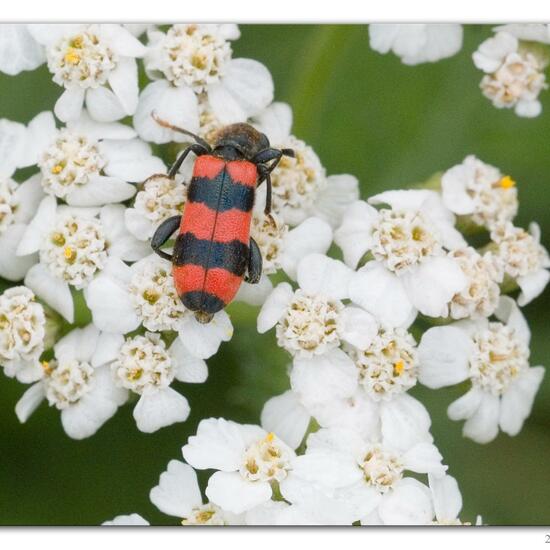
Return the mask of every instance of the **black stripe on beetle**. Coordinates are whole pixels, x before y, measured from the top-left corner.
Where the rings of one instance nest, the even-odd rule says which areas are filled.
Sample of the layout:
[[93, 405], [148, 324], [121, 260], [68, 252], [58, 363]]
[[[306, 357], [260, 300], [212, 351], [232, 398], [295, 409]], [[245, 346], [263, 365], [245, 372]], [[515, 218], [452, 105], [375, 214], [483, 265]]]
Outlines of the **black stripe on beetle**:
[[234, 182], [224, 169], [220, 175], [213, 179], [205, 178], [193, 178], [189, 186], [187, 199], [192, 202], [197, 202], [205, 204], [208, 208], [222, 212], [235, 208], [244, 212], [250, 212], [253, 206], [255, 190], [251, 187]]
[[201, 311], [214, 314], [223, 309], [227, 305], [223, 301], [214, 294], [204, 291], [190, 291], [184, 293], [180, 298], [184, 306], [191, 311]]
[[249, 252], [247, 245], [238, 240], [234, 240], [227, 242], [220, 242], [209, 240], [196, 238], [192, 233], [187, 232], [182, 234], [178, 235], [174, 248], [173, 263], [177, 266], [191, 264], [203, 267], [205, 269], [222, 268], [238, 276], [244, 275], [247, 265]]

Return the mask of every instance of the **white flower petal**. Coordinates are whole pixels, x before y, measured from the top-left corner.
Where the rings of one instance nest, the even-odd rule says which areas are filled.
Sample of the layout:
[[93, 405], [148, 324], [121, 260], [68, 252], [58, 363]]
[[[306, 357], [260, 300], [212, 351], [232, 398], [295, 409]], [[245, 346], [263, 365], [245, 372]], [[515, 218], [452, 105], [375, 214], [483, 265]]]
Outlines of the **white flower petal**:
[[428, 474], [430, 489], [432, 493], [433, 503], [436, 517], [438, 521], [443, 523], [452, 521], [458, 518], [458, 515], [462, 507], [462, 497], [456, 480], [452, 476], [446, 475], [442, 477], [430, 474]]
[[101, 526], [150, 526], [149, 522], [137, 513], [134, 513], [129, 515], [121, 515], [117, 516], [112, 520], [103, 522]]
[[357, 178], [348, 174], [342, 174], [340, 175], [332, 175], [327, 178], [327, 185], [322, 188], [315, 198], [314, 209], [315, 213], [324, 220], [328, 222], [334, 228], [339, 226], [346, 211], [349, 205], [353, 203], [359, 199], [359, 184]]
[[4, 23], [0, 28], [0, 71], [10, 75], [15, 75], [23, 71], [29, 71], [35, 69], [45, 62], [46, 58], [44, 49], [41, 45], [37, 43], [29, 32], [26, 24], [8, 24]]
[[298, 263], [309, 254], [314, 253], [325, 254], [328, 250], [332, 241], [332, 231], [330, 226], [324, 221], [318, 218], [313, 217], [305, 220], [298, 226], [291, 230], [284, 236], [282, 245], [283, 253], [281, 259], [281, 267], [291, 279], [296, 280]]
[[0, 174], [8, 177], [12, 175], [15, 170], [20, 166], [24, 158], [27, 141], [26, 137], [27, 131], [23, 124], [11, 121], [7, 119], [0, 119], [0, 159], [2, 160], [0, 167]]
[[99, 334], [99, 330], [92, 324], [88, 324], [84, 329], [77, 328], [68, 333], [55, 344], [54, 349], [56, 358], [69, 361], [74, 359], [85, 362], [90, 362], [98, 344]]
[[392, 327], [407, 326], [414, 320], [415, 309], [403, 287], [402, 282], [382, 265], [377, 262], [371, 261], [353, 275], [349, 284], [349, 296], [351, 300], [372, 314], [384, 325]]
[[275, 102], [270, 105], [258, 115], [254, 119], [253, 123], [256, 128], [267, 136], [271, 144], [278, 145], [284, 143], [290, 135], [292, 124], [292, 109], [288, 104], [281, 102]]
[[143, 140], [154, 143], [181, 142], [187, 142], [191, 139], [187, 136], [162, 127], [150, 116], [154, 110], [158, 117], [169, 122], [174, 125], [193, 132], [199, 129], [199, 118], [197, 98], [192, 90], [186, 87], [173, 87], [165, 80], [160, 80], [147, 85], [140, 95], [138, 106], [134, 118], [134, 126]]
[[72, 295], [68, 283], [54, 276], [47, 267], [39, 263], [30, 268], [25, 277], [25, 286], [28, 286], [34, 293], [62, 315], [69, 323], [74, 323], [74, 308]]
[[129, 32], [129, 30], [118, 24], [101, 24], [101, 32], [109, 42], [110, 46], [115, 52], [121, 56], [136, 57], [141, 57], [146, 54], [147, 49], [138, 39]]
[[282, 513], [290, 506], [288, 503], [281, 501], [276, 501], [268, 500], [268, 501], [246, 512], [245, 524], [248, 526], [260, 526], [287, 525], [287, 519]]
[[118, 178], [103, 176], [93, 176], [86, 185], [80, 186], [68, 192], [66, 198], [67, 204], [72, 206], [83, 207], [101, 206], [106, 204], [122, 202], [134, 196], [136, 192], [136, 187]]
[[527, 346], [529, 346], [531, 334], [528, 324], [520, 309], [517, 306], [516, 302], [511, 298], [507, 296], [500, 296], [498, 307], [495, 312], [495, 316], [502, 322], [506, 324], [514, 330], [515, 335], [519, 337]]
[[241, 285], [234, 300], [243, 302], [255, 306], [262, 306], [273, 290], [273, 286], [268, 276], [263, 275], [257, 284], [251, 284], [244, 282]]
[[38, 207], [45, 196], [41, 183], [41, 174], [36, 174], [19, 185], [15, 192], [15, 196], [19, 202], [19, 205], [15, 213], [15, 219], [16, 223], [27, 223], [36, 215]]
[[40, 404], [45, 397], [43, 382], [37, 382], [27, 389], [16, 405], [15, 410], [17, 417], [21, 423], [25, 423], [26, 421]]
[[434, 515], [431, 499], [431, 495], [427, 486], [412, 478], [405, 478], [399, 482], [392, 492], [385, 494], [378, 508], [380, 517], [385, 525], [425, 525], [430, 523]]
[[100, 273], [89, 285], [85, 291], [85, 295], [87, 306], [91, 310], [94, 323], [100, 330], [113, 333], [124, 334], [133, 331], [139, 326], [140, 322], [133, 305], [131, 297], [127, 290], [117, 281], [105, 273]]
[[475, 209], [475, 201], [467, 192], [466, 184], [470, 178], [470, 167], [463, 164], [458, 164], [446, 171], [443, 175], [441, 180], [442, 194], [443, 201], [446, 207], [456, 214], [464, 215], [473, 213]]
[[378, 211], [370, 205], [363, 201], [358, 201], [351, 204], [344, 213], [342, 224], [335, 232], [334, 237], [335, 243], [342, 249], [345, 263], [352, 268], [355, 269], [363, 256], [371, 246], [373, 223], [378, 219]]
[[26, 231], [27, 227], [22, 224], [15, 224], [8, 227], [0, 237], [0, 276], [11, 281], [17, 281], [21, 280], [32, 266], [38, 262], [38, 254], [32, 254], [21, 256], [16, 254], [19, 245]]
[[402, 455], [402, 459], [405, 469], [419, 473], [428, 473], [438, 475], [443, 475], [447, 467], [441, 464], [443, 457], [433, 443], [422, 442], [414, 445]]
[[348, 306], [340, 313], [338, 322], [340, 337], [360, 350], [364, 350], [369, 347], [378, 332], [378, 324], [373, 316], [369, 313], [360, 308]]
[[194, 383], [201, 383], [205, 382], [208, 376], [208, 369], [205, 361], [192, 355], [183, 344], [179, 338], [176, 338], [169, 349], [170, 355], [172, 356], [176, 371], [175, 378], [181, 382]]
[[195, 436], [189, 437], [188, 442], [182, 449], [184, 459], [193, 467], [199, 469], [215, 469], [229, 472], [238, 470], [241, 463], [243, 452], [252, 441], [265, 437], [266, 432], [257, 426], [247, 425], [240, 425], [234, 422], [223, 419], [210, 418], [201, 421]]
[[45, 196], [41, 202], [36, 213], [28, 226], [26, 231], [17, 248], [17, 255], [23, 256], [30, 254], [39, 250], [42, 240], [54, 223], [55, 219], [57, 206], [55, 197], [51, 196]]
[[414, 305], [422, 314], [432, 317], [446, 317], [448, 310], [447, 303], [467, 285], [467, 279], [456, 260], [446, 257], [432, 257], [420, 264], [413, 272], [404, 274], [401, 279], [409, 298]]
[[275, 433], [281, 439], [293, 449], [297, 448], [303, 440], [311, 418], [309, 413], [300, 403], [295, 393], [289, 390], [282, 394], [269, 399], [265, 404], [262, 410], [261, 417], [261, 425], [266, 431]]
[[166, 169], [164, 164], [160, 158], [152, 156], [149, 153], [140, 157], [131, 158], [117, 161], [110, 161], [104, 170], [107, 175], [114, 176], [128, 182], [136, 182], [141, 183], [153, 174], [165, 173]]
[[128, 230], [136, 239], [143, 241], [148, 241], [152, 236], [154, 232], [154, 228], [152, 222], [145, 217], [134, 208], [127, 208], [124, 213], [125, 215], [125, 223]]
[[481, 402], [478, 408], [472, 416], [466, 420], [463, 429], [463, 435], [479, 443], [487, 443], [491, 441], [496, 437], [498, 433], [500, 398], [490, 394], [484, 393], [482, 397]]
[[94, 370], [94, 385], [89, 393], [85, 394], [77, 403], [72, 404], [61, 412], [61, 421], [67, 435], [74, 439], [82, 439], [92, 435], [110, 418], [115, 414], [118, 407], [125, 400], [127, 392], [114, 386], [109, 367], [100, 367]]
[[195, 471], [189, 465], [177, 460], [171, 460], [168, 464], [167, 470], [160, 475], [159, 484], [150, 491], [150, 500], [159, 510], [168, 515], [184, 518], [189, 516], [193, 508], [202, 505], [202, 498]]
[[521, 117], [530, 118], [534, 118], [540, 115], [542, 111], [542, 105], [540, 101], [535, 99], [533, 100], [520, 100], [516, 104], [514, 108], [515, 113]]
[[292, 473], [300, 478], [312, 483], [334, 489], [348, 486], [353, 484], [360, 480], [362, 476], [361, 471], [352, 455], [344, 452], [329, 452], [318, 451], [314, 452], [309, 452], [304, 455], [297, 457], [293, 462], [293, 468]]
[[118, 60], [117, 67], [110, 74], [108, 80], [110, 86], [123, 108], [127, 115], [133, 115], [137, 109], [139, 91], [138, 84], [138, 77], [137, 64], [134, 58], [124, 57]]
[[292, 299], [293, 294], [292, 287], [287, 283], [280, 283], [267, 298], [257, 318], [257, 329], [259, 333], [263, 334], [276, 325], [283, 315]]
[[447, 411], [448, 415], [451, 420], [463, 420], [471, 417], [479, 407], [483, 396], [483, 392], [477, 388], [474, 387], [461, 397], [450, 404]]
[[110, 242], [109, 254], [126, 261], [136, 261], [150, 254], [150, 244], [138, 240], [130, 234], [125, 225], [124, 217], [125, 207], [121, 205], [110, 204], [103, 207], [100, 212], [100, 219], [108, 241]]
[[71, 88], [69, 89], [65, 89], [64, 91], [57, 101], [54, 108], [54, 113], [61, 121], [66, 122], [78, 119], [82, 111], [85, 95], [85, 90], [82, 88]]
[[[84, 108], [79, 119], [67, 122], [66, 127], [77, 133], [81, 133], [96, 141], [103, 140], [125, 140], [126, 143], [137, 136], [136, 131], [131, 127], [120, 122], [102, 122], [92, 119], [87, 112]], [[104, 144], [102, 141], [99, 145], [102, 155], [104, 151]]]
[[86, 93], [86, 107], [91, 117], [100, 122], [109, 122], [118, 120], [127, 115], [121, 102], [114, 92], [103, 86], [88, 89]]
[[541, 294], [547, 285], [550, 279], [550, 272], [546, 269], [541, 269], [524, 276], [518, 277], [517, 283], [521, 290], [521, 292], [518, 298], [518, 304], [521, 306], [525, 306]]
[[319, 403], [332, 399], [347, 398], [353, 394], [357, 386], [358, 372], [351, 358], [340, 349], [335, 349], [323, 355], [309, 358], [295, 357], [290, 376], [291, 386], [305, 405]]
[[303, 258], [298, 265], [297, 270], [297, 279], [298, 283], [303, 290], [310, 294], [320, 294], [333, 299], [343, 299], [348, 297], [348, 285], [353, 275], [353, 271], [343, 263], [337, 260], [328, 257], [322, 254], [314, 253]]
[[474, 350], [474, 345], [471, 339], [465, 331], [451, 325], [452, 326], [434, 327], [425, 332], [418, 347], [420, 365], [418, 379], [422, 384], [430, 388], [435, 389], [456, 384], [461, 382], [469, 377], [469, 360]]
[[99, 336], [96, 347], [91, 358], [91, 365], [94, 367], [98, 367], [106, 364], [116, 359], [120, 349], [124, 342], [124, 337], [120, 334], [102, 332]]
[[209, 500], [225, 510], [237, 514], [247, 511], [269, 500], [272, 495], [272, 490], [269, 483], [258, 481], [253, 483], [245, 480], [236, 472], [216, 472], [210, 478], [205, 493]]
[[52, 112], [48, 111], [44, 111], [35, 116], [29, 123], [27, 127], [26, 144], [25, 148], [20, 159], [20, 167], [30, 166], [37, 164], [39, 157], [43, 152], [54, 140], [57, 132], [54, 118]]
[[142, 394], [133, 411], [133, 415], [139, 430], [146, 433], [152, 433], [162, 428], [176, 423], [185, 421], [189, 415], [190, 411], [190, 407], [186, 398], [171, 388], [169, 387], [157, 391], [153, 391]]
[[189, 352], [196, 357], [203, 359], [207, 359], [216, 353], [222, 341], [229, 341], [233, 334], [233, 328], [230, 319], [226, 312], [223, 310], [216, 314], [212, 320], [206, 324], [199, 323], [193, 316], [185, 316], [178, 331], [180, 339]]
[[384, 440], [394, 447], [403, 450], [408, 449], [419, 442], [431, 441], [431, 436], [428, 431], [431, 425], [431, 420], [428, 412], [422, 403], [407, 393], [403, 393], [389, 401], [383, 402], [380, 407], [382, 433]]
[[476, 67], [487, 73], [491, 73], [495, 71], [501, 66], [502, 62], [508, 54], [517, 51], [518, 47], [518, 41], [516, 37], [506, 32], [498, 32], [496, 35], [484, 41], [473, 55], [473, 60]]
[[502, 396], [500, 407], [499, 425], [504, 432], [511, 436], [517, 435], [521, 429], [525, 420], [530, 414], [536, 394], [542, 381], [545, 372], [543, 367], [534, 367], [528, 369], [525, 373], [512, 383], [508, 389]]
[[220, 82], [208, 87], [208, 97], [212, 110], [222, 124], [229, 124], [242, 121], [259, 113], [273, 101], [274, 87], [271, 75], [265, 66], [257, 61], [250, 59], [233, 59], [227, 65], [225, 74]]

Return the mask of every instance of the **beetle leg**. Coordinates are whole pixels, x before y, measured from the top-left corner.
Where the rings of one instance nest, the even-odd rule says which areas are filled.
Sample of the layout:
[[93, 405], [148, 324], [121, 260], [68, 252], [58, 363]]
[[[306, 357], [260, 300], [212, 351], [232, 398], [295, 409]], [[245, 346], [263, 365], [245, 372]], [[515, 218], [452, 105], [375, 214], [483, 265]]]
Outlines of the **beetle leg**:
[[170, 238], [175, 231], [179, 228], [181, 221], [181, 215], [177, 215], [169, 218], [160, 224], [153, 236], [151, 242], [151, 246], [155, 252], [161, 257], [172, 262], [172, 256], [160, 249]]
[[264, 181], [266, 182], [266, 201], [264, 211], [265, 215], [270, 215], [271, 210], [272, 198], [272, 185], [270, 175], [272, 168], [264, 165], [259, 165], [258, 168], [259, 175], [258, 186]]
[[244, 279], [248, 283], [252, 284], [256, 284], [260, 281], [262, 270], [262, 258], [260, 250], [256, 242], [253, 238], [250, 238], [249, 253], [248, 263], [247, 270], [247, 274]]
[[174, 179], [185, 159], [188, 155], [191, 152], [195, 153], [196, 157], [210, 153], [203, 145], [199, 144], [192, 144], [185, 149], [176, 160], [169, 170], [168, 175], [169, 178]]

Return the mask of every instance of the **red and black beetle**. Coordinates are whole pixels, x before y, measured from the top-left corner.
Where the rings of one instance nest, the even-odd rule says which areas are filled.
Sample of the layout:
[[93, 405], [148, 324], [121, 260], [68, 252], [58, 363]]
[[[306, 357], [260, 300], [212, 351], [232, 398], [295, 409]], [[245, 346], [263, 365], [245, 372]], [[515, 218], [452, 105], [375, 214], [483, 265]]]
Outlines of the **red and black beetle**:
[[[195, 141], [180, 154], [167, 175], [173, 179], [190, 151], [197, 155], [183, 213], [165, 220], [157, 229], [151, 241], [152, 248], [160, 256], [172, 262], [174, 283], [179, 296], [185, 307], [194, 312], [197, 321], [207, 323], [234, 298], [243, 280], [253, 284], [260, 282], [262, 267], [262, 257], [257, 244], [249, 235], [256, 188], [265, 181], [267, 186], [265, 212], [269, 215], [271, 207], [271, 173], [283, 155], [294, 156], [293, 150], [271, 148], [267, 137], [247, 123], [232, 124], [221, 129], [217, 134], [213, 147], [200, 137], [153, 116], [161, 126], [191, 136]], [[172, 256], [160, 249], [179, 228], [179, 233], [176, 239]]]

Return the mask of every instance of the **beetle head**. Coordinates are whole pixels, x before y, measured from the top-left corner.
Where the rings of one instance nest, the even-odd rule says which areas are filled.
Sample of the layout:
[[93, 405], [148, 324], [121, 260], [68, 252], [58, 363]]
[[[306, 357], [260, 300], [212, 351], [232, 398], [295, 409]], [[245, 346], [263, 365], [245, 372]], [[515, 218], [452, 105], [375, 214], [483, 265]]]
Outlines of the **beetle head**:
[[260, 132], [250, 125], [245, 123], [238, 123], [226, 126], [217, 133], [214, 148], [225, 147], [232, 147], [238, 151], [245, 159], [250, 160], [259, 152], [269, 147], [269, 141], [266, 135]]

